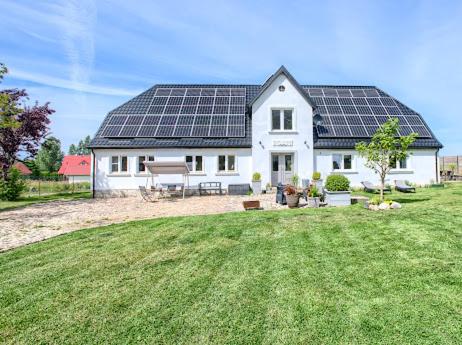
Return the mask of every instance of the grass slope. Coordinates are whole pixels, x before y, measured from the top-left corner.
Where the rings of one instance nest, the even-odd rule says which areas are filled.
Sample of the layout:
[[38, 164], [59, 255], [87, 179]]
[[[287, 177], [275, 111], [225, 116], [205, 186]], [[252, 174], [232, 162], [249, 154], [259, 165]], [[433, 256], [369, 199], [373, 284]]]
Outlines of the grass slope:
[[443, 344], [462, 343], [462, 184], [443, 189], [420, 189], [416, 195], [393, 194], [404, 206], [402, 210], [375, 213], [363, 209], [358, 205], [342, 209], [296, 210], [264, 212], [246, 212], [209, 216], [168, 218], [128, 223], [76, 232], [0, 254], [0, 340], [7, 343], [112, 343], [201, 344], [305, 344], [320, 343]]
[[52, 201], [63, 200], [70, 200], [86, 198], [91, 198], [91, 192], [86, 191], [84, 192], [73, 192], [75, 193], [66, 192], [37, 196], [22, 197], [16, 201], [4, 201], [0, 200], [0, 212], [3, 211], [26, 206], [39, 203], [44, 203]]

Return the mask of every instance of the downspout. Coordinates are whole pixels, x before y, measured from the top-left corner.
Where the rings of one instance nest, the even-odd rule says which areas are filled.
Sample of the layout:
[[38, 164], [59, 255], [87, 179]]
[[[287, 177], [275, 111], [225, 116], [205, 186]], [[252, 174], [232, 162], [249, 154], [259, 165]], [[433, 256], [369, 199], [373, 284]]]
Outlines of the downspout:
[[439, 167], [438, 169], [439, 161], [439, 148], [438, 148], [435, 153], [435, 165], [436, 179], [436, 183], [440, 183], [439, 172]]
[[95, 150], [91, 149], [93, 159], [92, 162], [93, 169], [92, 170], [92, 197], [94, 200], [95, 196], [95, 172], [96, 168], [95, 161], [95, 156], [94, 151]]

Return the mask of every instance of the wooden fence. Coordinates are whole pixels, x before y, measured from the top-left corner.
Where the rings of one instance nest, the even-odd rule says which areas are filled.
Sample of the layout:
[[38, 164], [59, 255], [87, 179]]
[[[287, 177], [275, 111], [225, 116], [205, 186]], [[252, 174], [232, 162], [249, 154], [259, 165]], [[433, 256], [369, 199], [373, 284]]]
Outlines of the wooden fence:
[[462, 156], [441, 156], [440, 159], [440, 171], [441, 177], [445, 180], [462, 180]]

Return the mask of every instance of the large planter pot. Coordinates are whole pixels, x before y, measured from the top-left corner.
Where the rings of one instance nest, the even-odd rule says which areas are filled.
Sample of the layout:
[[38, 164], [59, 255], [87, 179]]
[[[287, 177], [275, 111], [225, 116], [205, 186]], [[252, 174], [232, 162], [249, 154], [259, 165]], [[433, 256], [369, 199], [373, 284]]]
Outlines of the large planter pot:
[[325, 190], [325, 199], [326, 203], [330, 206], [347, 206], [351, 205], [351, 192], [349, 191], [331, 191]]
[[294, 208], [298, 207], [299, 203], [299, 198], [301, 197], [297, 194], [293, 195], [286, 195], [286, 201], [289, 208]]
[[308, 207], [317, 208], [319, 207], [320, 203], [320, 198], [318, 197], [308, 197], [307, 201], [308, 203]]
[[262, 193], [261, 182], [262, 181], [252, 181], [252, 190], [254, 195], [260, 195]]

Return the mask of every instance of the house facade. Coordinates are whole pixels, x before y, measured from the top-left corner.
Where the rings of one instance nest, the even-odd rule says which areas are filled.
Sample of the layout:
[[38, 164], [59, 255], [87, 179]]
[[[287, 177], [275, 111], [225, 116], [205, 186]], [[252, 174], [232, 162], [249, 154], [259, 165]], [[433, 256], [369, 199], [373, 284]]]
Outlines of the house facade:
[[193, 186], [203, 182], [221, 182], [225, 188], [230, 184], [250, 183], [254, 172], [261, 172], [263, 184], [289, 183], [295, 174], [301, 180], [311, 179], [313, 171], [320, 171], [323, 179], [333, 173], [342, 173], [348, 177], [352, 186], [359, 186], [362, 180], [378, 183], [378, 177], [364, 165], [364, 161], [354, 149], [356, 142], [368, 140], [382, 123], [393, 117], [399, 118], [401, 135], [417, 132], [419, 136], [411, 148], [408, 158], [396, 164], [389, 177], [390, 183], [394, 180], [406, 180], [419, 184], [426, 184], [439, 179], [438, 151], [442, 146], [419, 114], [383, 91], [373, 86], [346, 86], [300, 85], [285, 68], [281, 67], [262, 85], [157, 85], [110, 112], [106, 117], [91, 144], [92, 154], [92, 183], [96, 195], [125, 193], [138, 190], [138, 186], [182, 182], [182, 176], [150, 176], [144, 166], [143, 161], [186, 161], [190, 170], [189, 183]]
[[59, 175], [64, 175], [69, 183], [75, 183], [90, 182], [90, 184], [92, 180], [91, 175], [91, 155], [66, 155], [63, 159], [61, 166], [58, 172]]

